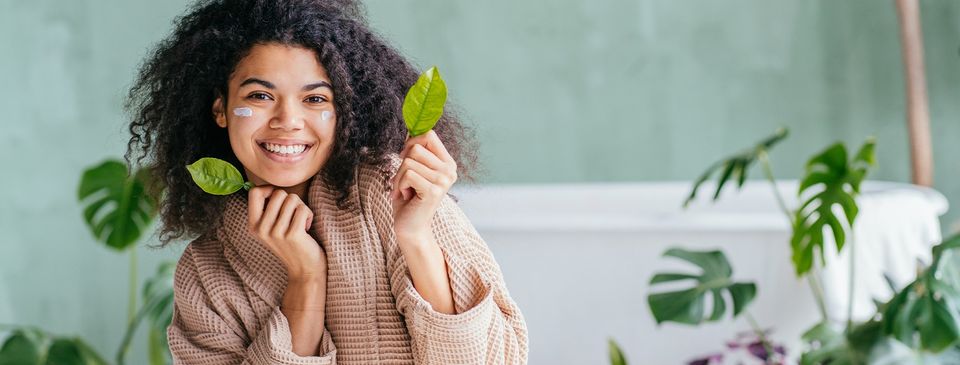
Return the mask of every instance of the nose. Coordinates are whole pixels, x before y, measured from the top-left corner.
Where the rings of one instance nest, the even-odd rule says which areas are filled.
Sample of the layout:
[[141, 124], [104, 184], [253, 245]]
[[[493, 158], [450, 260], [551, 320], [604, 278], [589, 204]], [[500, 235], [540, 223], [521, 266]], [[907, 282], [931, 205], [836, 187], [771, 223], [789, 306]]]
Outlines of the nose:
[[274, 129], [281, 129], [285, 131], [293, 131], [302, 129], [304, 124], [304, 116], [300, 110], [298, 105], [294, 102], [287, 101], [285, 102], [278, 103], [273, 117], [270, 121], [269, 126]]

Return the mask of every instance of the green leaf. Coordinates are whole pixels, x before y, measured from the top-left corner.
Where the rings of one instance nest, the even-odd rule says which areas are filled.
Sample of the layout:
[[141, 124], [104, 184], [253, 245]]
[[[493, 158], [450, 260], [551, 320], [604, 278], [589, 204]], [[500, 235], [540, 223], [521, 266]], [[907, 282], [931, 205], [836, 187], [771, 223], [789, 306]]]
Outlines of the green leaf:
[[107, 362], [80, 338], [58, 338], [53, 341], [48, 351], [46, 365], [105, 365]]
[[446, 85], [435, 66], [424, 72], [406, 94], [402, 108], [402, 113], [410, 136], [418, 136], [431, 130], [442, 115], [447, 95]]
[[40, 364], [41, 354], [40, 345], [29, 336], [21, 331], [14, 331], [6, 340], [0, 349], [0, 365], [23, 365]]
[[608, 344], [610, 361], [611, 365], [627, 365], [627, 361], [622, 351], [615, 341], [612, 338], [608, 339]]
[[245, 182], [239, 170], [230, 163], [220, 159], [209, 157], [204, 157], [187, 166], [193, 180], [202, 190], [210, 194], [217, 195], [228, 195], [234, 193], [242, 188], [249, 189], [250, 184]]
[[749, 169], [761, 155], [766, 153], [781, 141], [787, 137], [789, 131], [785, 128], [779, 128], [771, 135], [762, 140], [751, 148], [736, 154], [727, 157], [711, 165], [695, 182], [690, 194], [683, 204], [685, 208], [695, 199], [702, 184], [706, 182], [715, 172], [722, 169], [717, 182], [716, 189], [713, 195], [713, 201], [718, 200], [724, 187], [730, 179], [736, 179], [738, 189], [742, 187], [746, 180]]
[[956, 294], [956, 289], [945, 284], [936, 278], [932, 270], [928, 268], [918, 279], [896, 294], [886, 306], [883, 314], [884, 332], [892, 336], [901, 342], [911, 347], [916, 346], [918, 336], [920, 348], [936, 353], [956, 345], [960, 337], [960, 296]]
[[[798, 276], [803, 276], [811, 270], [818, 250], [822, 262], [824, 249], [824, 230], [829, 228], [839, 253], [846, 243], [847, 230], [853, 226], [859, 210], [855, 200], [860, 190], [860, 185], [875, 161], [874, 152], [875, 148], [873, 139], [868, 139], [852, 161], [848, 161], [846, 147], [841, 143], [837, 143], [811, 158], [806, 167], [806, 173], [799, 186], [798, 194], [801, 198], [808, 196], [794, 214], [791, 241], [792, 259]], [[841, 217], [835, 214], [834, 207], [840, 207], [843, 213]]]
[[150, 183], [149, 170], [141, 169], [131, 176], [127, 174], [127, 166], [122, 162], [115, 160], [109, 160], [84, 171], [78, 189], [78, 198], [85, 207], [83, 215], [86, 222], [96, 239], [117, 250], [124, 250], [136, 242], [152, 222], [156, 214], [156, 199], [145, 190]]
[[[694, 287], [688, 289], [648, 294], [648, 304], [658, 324], [669, 321], [680, 323], [695, 325], [705, 321], [716, 321], [723, 317], [727, 306], [723, 295], [726, 291], [733, 300], [733, 316], [739, 315], [756, 296], [756, 287], [754, 283], [736, 283], [731, 280], [732, 270], [724, 254], [719, 251], [691, 251], [674, 248], [667, 251], [664, 256], [675, 257], [691, 263], [699, 267], [702, 271], [697, 274], [669, 273], [658, 273], [651, 278], [650, 285], [678, 281], [693, 281]], [[712, 310], [709, 316], [705, 315], [706, 299], [708, 292], [712, 299]]]
[[842, 333], [833, 327], [830, 323], [824, 322], [819, 323], [805, 332], [802, 336], [802, 340], [806, 343], [806, 347], [801, 356], [800, 364], [804, 365], [823, 364], [868, 364], [867, 360], [876, 345], [883, 339], [880, 321], [869, 321], [853, 326], [848, 333]]

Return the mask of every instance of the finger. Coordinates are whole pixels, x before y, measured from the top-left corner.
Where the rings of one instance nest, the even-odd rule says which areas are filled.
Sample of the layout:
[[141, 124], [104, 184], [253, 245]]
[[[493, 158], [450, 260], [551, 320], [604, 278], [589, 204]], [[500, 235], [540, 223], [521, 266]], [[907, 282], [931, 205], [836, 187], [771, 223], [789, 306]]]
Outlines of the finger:
[[403, 161], [402, 166], [405, 166], [405, 170], [412, 170], [417, 172], [421, 176], [425, 178], [432, 183], [443, 187], [447, 187], [451, 183], [449, 177], [445, 176], [439, 171], [434, 170], [414, 159], [409, 157]]
[[425, 148], [424, 146], [418, 144], [412, 146], [407, 155], [406, 158], [410, 158], [417, 161], [433, 170], [439, 171], [443, 171], [447, 168], [445, 163], [441, 160], [432, 152]]
[[291, 220], [295, 212], [300, 205], [304, 205], [296, 194], [288, 194], [285, 198], [279, 213], [275, 224], [271, 231], [272, 237], [284, 237], [287, 232], [289, 227], [291, 224]]
[[259, 231], [261, 235], [268, 236], [275, 223], [279, 211], [282, 206], [287, 194], [283, 189], [275, 189], [268, 199], [268, 201], [262, 217], [259, 223]]
[[295, 208], [295, 211], [292, 217], [289, 229], [286, 233], [288, 236], [297, 233], [305, 231], [309, 229], [309, 225], [312, 220], [312, 213], [310, 209], [305, 205], [301, 204]]
[[263, 213], [266, 197], [272, 193], [275, 188], [271, 185], [263, 185], [252, 188], [248, 193], [248, 227], [252, 228], [256, 227]]
[[427, 143], [424, 144], [425, 147], [432, 152], [443, 161], [449, 162], [453, 162], [454, 160], [445, 147], [437, 134], [432, 130], [422, 136], [426, 136]]
[[441, 188], [435, 185], [425, 178], [413, 170], [407, 170], [400, 180], [400, 188], [405, 200], [416, 198], [426, 201], [432, 200], [433, 198], [441, 193]]
[[[412, 163], [418, 163], [410, 158], [406, 158], [401, 161], [401, 163], [393, 177], [390, 179], [391, 187], [395, 190], [399, 189], [399, 184], [398, 177], [402, 177], [406, 172], [412, 168]], [[428, 172], [422, 169], [421, 173], [425, 174]]]

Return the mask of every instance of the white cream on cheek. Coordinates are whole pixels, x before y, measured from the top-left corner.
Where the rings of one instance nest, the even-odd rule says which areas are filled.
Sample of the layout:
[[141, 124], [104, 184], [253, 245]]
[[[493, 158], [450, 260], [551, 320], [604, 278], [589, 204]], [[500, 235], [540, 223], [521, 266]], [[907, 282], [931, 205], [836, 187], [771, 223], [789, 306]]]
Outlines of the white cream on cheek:
[[329, 111], [325, 111], [327, 110], [321, 112], [321, 120], [323, 121], [327, 121], [332, 117], [332, 113]]
[[254, 114], [253, 113], [252, 109], [248, 107], [238, 107], [233, 109], [233, 111], [234, 115], [242, 117], [250, 117]]

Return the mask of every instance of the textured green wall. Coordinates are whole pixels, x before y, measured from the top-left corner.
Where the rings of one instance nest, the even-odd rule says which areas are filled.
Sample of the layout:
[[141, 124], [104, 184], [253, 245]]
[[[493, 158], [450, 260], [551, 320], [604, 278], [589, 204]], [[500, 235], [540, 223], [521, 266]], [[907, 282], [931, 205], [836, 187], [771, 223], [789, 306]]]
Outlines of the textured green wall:
[[[736, 150], [782, 126], [790, 126], [794, 135], [773, 154], [775, 168], [781, 177], [797, 178], [805, 158], [835, 140], [858, 142], [868, 135], [878, 136], [880, 167], [873, 179], [907, 181], [909, 174], [902, 77], [896, 18], [891, 1], [642, 0], [632, 1], [440, 1], [382, 0], [369, 3], [370, 22], [422, 66], [438, 65], [447, 79], [453, 101], [459, 104], [480, 135], [487, 182], [547, 183], [551, 182], [689, 180], [720, 155]], [[110, 357], [120, 340], [125, 316], [127, 258], [96, 245], [83, 225], [74, 190], [82, 168], [123, 153], [126, 135], [121, 103], [137, 66], [149, 47], [169, 31], [171, 20], [187, 6], [184, 1], [74, 1], [0, 2], [0, 164], [4, 183], [0, 190], [0, 323], [37, 324], [56, 332], [82, 334]], [[960, 201], [960, 122], [960, 1], [923, 0], [923, 12], [938, 188], [954, 201]], [[140, 250], [141, 278], [148, 275], [157, 261], [176, 258], [180, 248], [157, 251]], [[141, 339], [133, 356], [144, 356]]]

